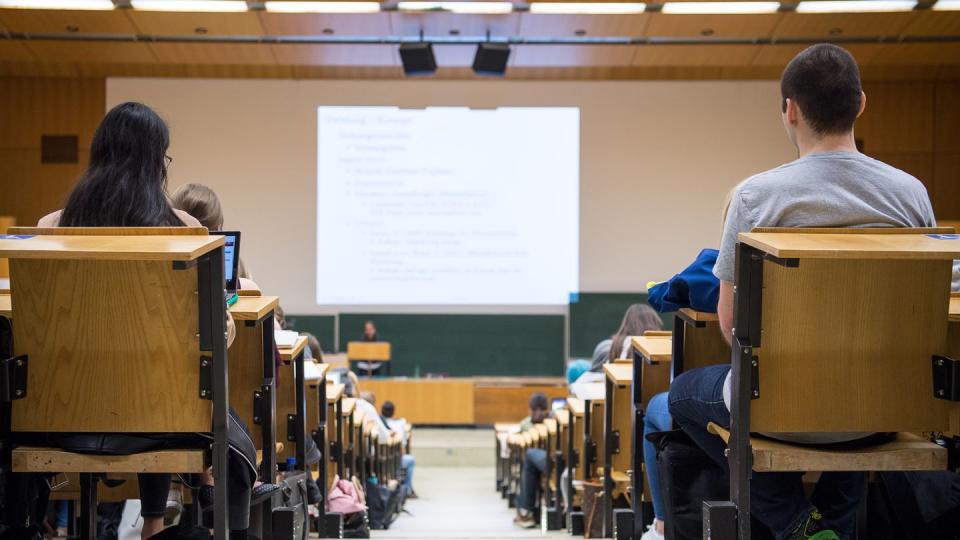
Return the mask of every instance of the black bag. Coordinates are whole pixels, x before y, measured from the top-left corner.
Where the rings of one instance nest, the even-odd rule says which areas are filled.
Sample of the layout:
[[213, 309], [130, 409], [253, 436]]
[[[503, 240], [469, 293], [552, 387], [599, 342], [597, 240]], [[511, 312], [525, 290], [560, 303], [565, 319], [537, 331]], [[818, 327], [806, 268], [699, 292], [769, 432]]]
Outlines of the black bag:
[[362, 511], [345, 515], [343, 526], [343, 538], [370, 538], [370, 526], [367, 513]]
[[367, 482], [366, 499], [368, 509], [369, 525], [371, 529], [388, 529], [390, 525], [396, 518], [402, 506], [403, 498], [402, 487], [392, 490], [388, 487], [375, 483]]
[[866, 536], [872, 540], [889, 540], [913, 538], [927, 540], [954, 540], [960, 537], [960, 475], [949, 471], [914, 471], [910, 472], [889, 471], [879, 473], [879, 482], [868, 484]]
[[[282, 481], [281, 488], [272, 494], [272, 515], [273, 537], [278, 540], [306, 540], [308, 532], [305, 526], [308, 514], [306, 474], [299, 472], [286, 474]], [[260, 505], [251, 508], [251, 520], [249, 532], [255, 536], [259, 536], [260, 524]]]
[[[665, 537], [669, 540], [698, 540], [702, 538], [702, 503], [706, 500], [727, 500], [729, 496], [729, 478], [725, 470], [704, 453], [681, 429], [668, 432], [651, 434], [651, 438], [657, 445], [657, 464], [664, 507]], [[753, 518], [751, 527], [752, 537], [757, 540], [772, 538], [767, 528]]]

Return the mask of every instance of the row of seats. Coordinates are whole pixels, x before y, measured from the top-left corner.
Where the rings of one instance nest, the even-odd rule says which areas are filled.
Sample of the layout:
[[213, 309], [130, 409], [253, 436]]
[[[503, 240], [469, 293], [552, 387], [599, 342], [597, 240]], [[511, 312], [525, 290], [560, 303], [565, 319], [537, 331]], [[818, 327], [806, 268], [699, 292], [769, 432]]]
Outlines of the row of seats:
[[[212, 464], [216, 485], [212, 524], [217, 538], [227, 538], [228, 456], [228, 432], [235, 427], [229, 409], [249, 428], [262, 483], [269, 485], [309, 474], [317, 481], [324, 502], [336, 479], [375, 478], [382, 484], [400, 481], [404, 448], [399, 436], [380, 441], [374, 418], [366, 418], [355, 398], [345, 396], [344, 385], [327, 380], [329, 366], [320, 359], [305, 360], [306, 337], [300, 337], [292, 348], [279, 348], [279, 363], [274, 354], [274, 314], [280, 298], [242, 289], [235, 304], [225, 308], [223, 236], [208, 236], [205, 228], [182, 227], [141, 229], [65, 229], [13, 228], [8, 232], [25, 237], [0, 239], [0, 257], [10, 259], [11, 290], [0, 293], [0, 314], [12, 329], [12, 343], [1, 343], [4, 437], [0, 467], [14, 473], [67, 474], [67, 482], [52, 491], [51, 499], [80, 500], [79, 538], [95, 539], [97, 502], [137, 498], [137, 473], [201, 473]], [[305, 496], [292, 502], [281, 488], [252, 509], [260, 538], [304, 538], [312, 527], [323, 537], [343, 537], [343, 515], [327, 513], [321, 501], [317, 520], [308, 519]], [[45, 444], [64, 431], [137, 435], [162, 434], [183, 435], [185, 442], [199, 433], [202, 444], [187, 444], [125, 455], [80, 454]], [[228, 315], [235, 329], [235, 338], [227, 353]], [[190, 520], [199, 526], [202, 512], [191, 503]], [[307, 459], [313, 441], [321, 454], [319, 462]], [[197, 489], [185, 493], [185, 503], [198, 501]], [[121, 486], [103, 479], [126, 479]]]
[[[525, 451], [533, 447], [546, 450], [549, 474], [541, 475], [540, 522], [545, 531], [567, 528], [570, 534], [638, 540], [651, 517], [643, 454], [643, 413], [651, 397], [669, 390], [672, 377], [693, 369], [725, 362], [733, 362], [732, 426], [706, 426], [728, 446], [730, 496], [728, 501], [703, 501], [703, 538], [750, 538], [749, 485], [752, 472], [915, 471], [957, 470], [960, 456], [960, 295], [950, 292], [950, 259], [960, 256], [960, 238], [942, 229], [835, 230], [764, 229], [741, 235], [737, 276], [735, 349], [723, 339], [716, 314], [684, 308], [675, 313], [672, 332], [651, 332], [632, 338], [633, 358], [605, 364], [603, 396], [569, 397], [565, 408], [533, 429], [519, 433], [517, 424], [497, 424], [497, 490], [513, 505], [519, 490]], [[864, 448], [836, 449], [793, 445], [752, 433], [815, 432], [897, 432], [890, 441]], [[824, 383], [808, 374], [843, 369], [843, 374]], [[869, 529], [856, 531], [859, 538], [871, 538]]]

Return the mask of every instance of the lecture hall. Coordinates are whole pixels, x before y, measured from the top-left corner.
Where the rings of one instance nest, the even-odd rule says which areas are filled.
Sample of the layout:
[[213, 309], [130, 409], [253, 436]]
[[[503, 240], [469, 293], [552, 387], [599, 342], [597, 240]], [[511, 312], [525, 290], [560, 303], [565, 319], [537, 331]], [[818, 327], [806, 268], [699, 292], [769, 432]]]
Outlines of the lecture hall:
[[322, 538], [457, 540], [597, 538], [632, 540], [960, 540], [960, 0], [0, 0], [0, 540], [304, 540]]

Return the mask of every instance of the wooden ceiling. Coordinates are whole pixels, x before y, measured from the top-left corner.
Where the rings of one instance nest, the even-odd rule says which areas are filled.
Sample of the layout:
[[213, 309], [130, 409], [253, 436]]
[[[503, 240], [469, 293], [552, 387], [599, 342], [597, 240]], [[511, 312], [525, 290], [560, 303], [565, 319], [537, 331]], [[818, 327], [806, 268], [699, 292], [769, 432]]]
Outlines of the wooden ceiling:
[[[782, 39], [841, 40], [879, 38], [885, 41], [844, 44], [857, 58], [867, 79], [956, 79], [960, 73], [960, 12], [916, 11], [901, 13], [829, 14], [782, 13], [749, 15], [678, 15], [656, 12], [631, 15], [546, 15], [516, 12], [505, 15], [466, 15], [441, 12], [422, 13], [384, 12], [365, 14], [292, 14], [252, 11], [237, 13], [174, 13], [131, 10], [89, 11], [0, 9], [0, 39], [0, 67], [0, 76], [100, 77], [107, 76], [395, 78], [403, 77], [396, 45], [370, 44], [263, 43], [193, 42], [185, 39], [207, 39], [228, 36], [301, 36], [391, 38], [417, 36], [422, 30], [426, 36], [491, 36], [515, 38], [652, 38], [757, 40], [767, 44], [746, 43], [513, 45], [507, 78], [530, 79], [737, 79], [776, 78], [787, 61], [806, 45], [776, 43]], [[475, 45], [435, 45], [439, 78], [470, 78]], [[49, 33], [70, 37], [121, 38], [125, 41], [52, 39]], [[953, 38], [942, 42], [896, 42], [932, 36]], [[150, 40], [158, 35], [174, 41]]]

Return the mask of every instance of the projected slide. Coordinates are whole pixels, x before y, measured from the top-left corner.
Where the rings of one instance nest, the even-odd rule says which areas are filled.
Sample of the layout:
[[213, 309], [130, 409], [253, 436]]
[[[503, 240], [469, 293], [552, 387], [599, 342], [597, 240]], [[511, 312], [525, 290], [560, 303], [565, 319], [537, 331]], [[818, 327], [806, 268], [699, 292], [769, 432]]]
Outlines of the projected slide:
[[579, 248], [579, 108], [504, 108], [484, 110], [457, 108], [400, 109], [391, 107], [318, 107], [317, 304], [326, 305], [563, 305], [578, 288]]

